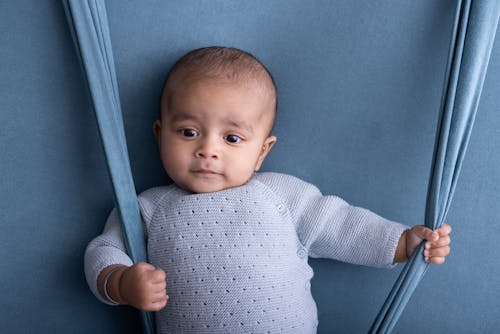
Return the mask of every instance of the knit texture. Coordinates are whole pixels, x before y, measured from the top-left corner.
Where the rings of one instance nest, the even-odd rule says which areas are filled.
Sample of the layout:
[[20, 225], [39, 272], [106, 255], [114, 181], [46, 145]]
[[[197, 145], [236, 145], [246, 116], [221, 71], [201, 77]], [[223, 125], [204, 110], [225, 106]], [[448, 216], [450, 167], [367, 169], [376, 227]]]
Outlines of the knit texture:
[[[314, 274], [307, 262], [308, 256], [331, 258], [351, 263], [382, 267], [391, 267], [398, 240], [406, 226], [386, 220], [367, 210], [351, 206], [338, 197], [321, 195], [317, 188], [292, 176], [274, 173], [257, 174], [244, 186], [213, 193], [193, 194], [184, 191], [174, 185], [147, 190], [138, 197], [147, 235], [149, 262], [167, 271], [168, 306], [156, 314], [158, 333], [316, 333], [318, 312], [310, 291], [310, 280]], [[125, 255], [118, 217], [114, 211], [110, 216], [103, 233], [89, 244], [85, 258], [87, 280], [94, 294], [103, 301], [97, 290], [97, 277], [102, 269], [111, 264], [120, 263], [130, 265], [130, 259]]]

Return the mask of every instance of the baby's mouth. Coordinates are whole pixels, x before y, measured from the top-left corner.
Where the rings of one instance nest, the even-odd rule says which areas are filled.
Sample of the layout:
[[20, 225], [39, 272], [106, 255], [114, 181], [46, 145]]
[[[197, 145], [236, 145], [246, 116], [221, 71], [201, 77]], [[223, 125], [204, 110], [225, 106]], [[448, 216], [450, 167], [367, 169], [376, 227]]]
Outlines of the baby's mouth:
[[196, 174], [209, 176], [212, 175], [221, 175], [223, 174], [216, 171], [209, 169], [202, 168], [198, 169], [195, 169], [191, 171]]

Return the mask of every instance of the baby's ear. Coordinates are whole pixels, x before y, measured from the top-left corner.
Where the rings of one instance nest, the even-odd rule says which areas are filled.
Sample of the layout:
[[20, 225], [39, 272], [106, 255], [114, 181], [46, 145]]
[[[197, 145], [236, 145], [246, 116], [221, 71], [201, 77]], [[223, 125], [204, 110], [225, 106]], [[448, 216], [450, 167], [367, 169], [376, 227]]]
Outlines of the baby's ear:
[[264, 142], [260, 153], [254, 170], [257, 171], [259, 170], [264, 160], [274, 144], [276, 143], [277, 139], [275, 136], [270, 136], [266, 138]]
[[153, 124], [152, 130], [156, 140], [158, 146], [160, 146], [161, 138], [161, 122], [160, 120], [156, 120]]

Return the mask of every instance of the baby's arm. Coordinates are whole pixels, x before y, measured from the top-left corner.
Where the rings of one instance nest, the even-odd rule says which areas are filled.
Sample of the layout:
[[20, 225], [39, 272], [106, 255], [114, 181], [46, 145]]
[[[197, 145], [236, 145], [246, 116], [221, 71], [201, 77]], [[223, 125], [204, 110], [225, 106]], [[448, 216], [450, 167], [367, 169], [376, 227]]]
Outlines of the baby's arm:
[[[149, 311], [158, 311], [165, 307], [168, 299], [166, 292], [166, 275], [164, 271], [147, 263], [141, 262], [129, 267], [118, 264], [109, 266], [103, 269], [99, 275], [97, 285], [100, 293], [103, 298], [108, 298], [107, 295], [114, 301], [123, 305], [130, 305], [142, 310]], [[106, 288], [107, 296], [104, 290]]]
[[[128, 304], [146, 310], [156, 310], [163, 307], [162, 301], [166, 298], [166, 292], [165, 273], [159, 269], [155, 269], [152, 265], [145, 263], [133, 264], [126, 252], [122, 237], [122, 232], [117, 211], [113, 210], [106, 223], [103, 233], [90, 242], [85, 253], [85, 273], [90, 288], [97, 298], [110, 305], [118, 304]], [[163, 298], [158, 298], [158, 294], [163, 294]], [[107, 295], [104, 289], [105, 282]]]
[[451, 227], [445, 224], [434, 232], [423, 226], [408, 227], [385, 219], [368, 210], [350, 205], [338, 197], [332, 196], [323, 196], [316, 187], [299, 179], [284, 174], [268, 173], [257, 174], [258, 179], [269, 187], [283, 199], [289, 208], [294, 221], [297, 222], [297, 232], [302, 243], [309, 252], [309, 256], [331, 258], [351, 263], [380, 267], [390, 267], [397, 262], [403, 262], [407, 260], [423, 240], [427, 240], [423, 254], [427, 262], [435, 264], [442, 264], [450, 251], [450, 237]]
[[317, 187], [294, 177], [282, 174], [270, 173], [257, 174], [258, 179], [269, 187], [277, 196], [277, 203], [284, 203], [290, 214], [291, 220], [295, 225], [299, 239], [309, 256], [317, 258], [328, 258], [350, 263], [385, 268], [391, 268], [394, 264], [394, 255], [401, 236], [409, 227], [383, 218], [368, 210], [350, 205], [342, 199], [336, 196], [323, 196]]
[[406, 262], [423, 240], [427, 240], [424, 248], [423, 255], [426, 262], [434, 264], [441, 264], [445, 262], [445, 258], [450, 252], [450, 246], [451, 240], [449, 235], [451, 232], [451, 227], [444, 223], [442, 226], [434, 231], [424, 226], [415, 226], [409, 230], [407, 230], [402, 234], [397, 247], [394, 258], [394, 263], [399, 262]]

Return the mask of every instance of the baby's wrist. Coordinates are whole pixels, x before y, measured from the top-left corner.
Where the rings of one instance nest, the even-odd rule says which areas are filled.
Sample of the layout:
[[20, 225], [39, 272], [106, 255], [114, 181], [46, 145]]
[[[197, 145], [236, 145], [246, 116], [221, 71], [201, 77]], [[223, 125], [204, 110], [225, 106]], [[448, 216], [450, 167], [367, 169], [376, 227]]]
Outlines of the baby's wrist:
[[122, 297], [121, 290], [121, 278], [123, 274], [130, 267], [123, 265], [118, 265], [110, 270], [106, 275], [104, 279], [103, 287], [103, 291], [106, 298], [108, 302], [112, 303], [114, 305], [120, 305], [127, 304], [127, 301]]
[[407, 245], [408, 245], [407, 241], [409, 230], [405, 230], [401, 235], [398, 242], [395, 253], [393, 263], [399, 263], [406, 262], [408, 259], [408, 252]]
[[412, 232], [412, 231], [413, 230], [409, 229], [405, 231], [405, 255], [406, 257], [405, 262], [409, 260], [413, 252], [413, 250], [409, 248], [410, 243], [409, 239]]

